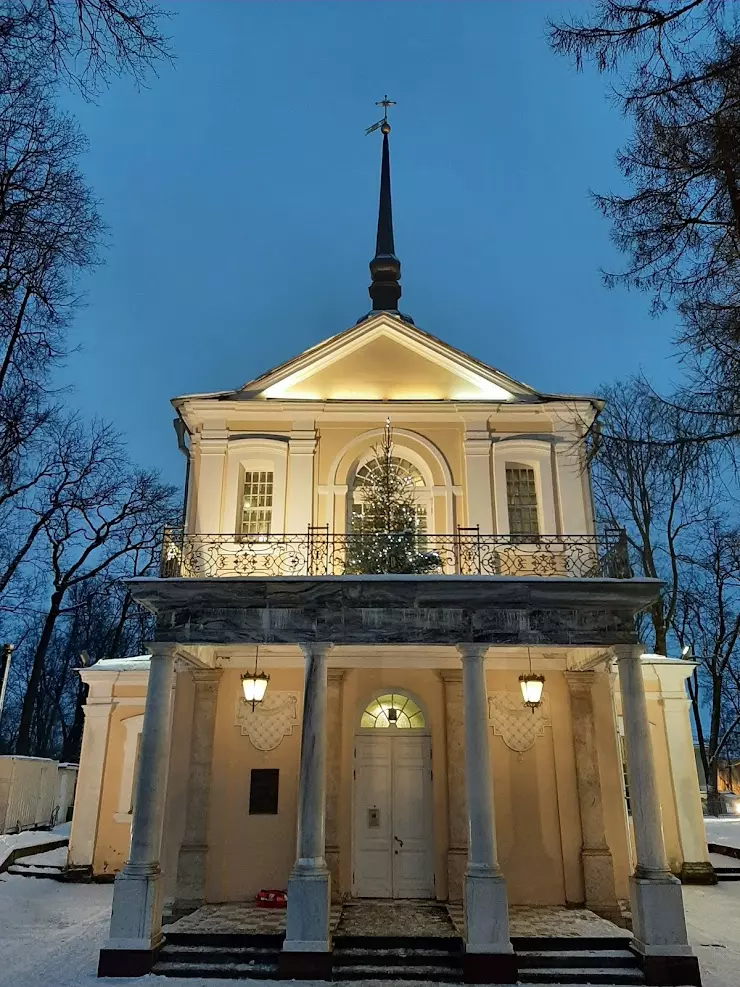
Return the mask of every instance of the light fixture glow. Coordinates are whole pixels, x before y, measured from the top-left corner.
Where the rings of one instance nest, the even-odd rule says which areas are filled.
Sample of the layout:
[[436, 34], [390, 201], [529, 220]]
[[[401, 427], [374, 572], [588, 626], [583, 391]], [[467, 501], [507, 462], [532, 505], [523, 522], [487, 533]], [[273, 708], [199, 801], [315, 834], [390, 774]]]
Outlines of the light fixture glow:
[[522, 693], [524, 705], [529, 707], [534, 715], [535, 709], [541, 705], [545, 678], [543, 675], [533, 673], [531, 651], [528, 646], [529, 670], [527, 674], [520, 675], [519, 680], [520, 686]]
[[253, 712], [257, 703], [261, 703], [265, 696], [269, 680], [269, 676], [262, 672], [257, 672], [258, 662], [258, 654], [259, 650], [258, 647], [255, 656], [255, 664], [254, 671], [241, 676], [242, 687], [245, 701], [251, 704]]
[[686, 645], [682, 648], [681, 653], [681, 657], [685, 659], [690, 652], [690, 650], [691, 650], [689, 645]]
[[524, 704], [533, 710], [541, 704], [544, 685], [544, 676], [535, 674], [526, 674], [519, 677], [520, 685], [523, 697]]

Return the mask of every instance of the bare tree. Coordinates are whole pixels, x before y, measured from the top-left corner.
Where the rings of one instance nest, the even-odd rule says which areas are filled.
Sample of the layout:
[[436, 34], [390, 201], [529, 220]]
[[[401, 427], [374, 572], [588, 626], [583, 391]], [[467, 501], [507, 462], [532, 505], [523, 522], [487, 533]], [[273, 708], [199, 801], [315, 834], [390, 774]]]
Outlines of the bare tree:
[[77, 481], [66, 490], [57, 510], [44, 522], [43, 535], [49, 551], [51, 591], [48, 607], [35, 649], [20, 717], [17, 751], [24, 754], [30, 753], [32, 740], [31, 729], [46, 657], [58, 620], [64, 611], [67, 594], [79, 584], [101, 575], [110, 573], [127, 558], [156, 549], [159, 543], [163, 526], [175, 516], [174, 489], [162, 484], [156, 474], [135, 468], [129, 463], [119, 438], [106, 426], [94, 426], [80, 448], [82, 455]]
[[587, 17], [551, 27], [550, 41], [555, 51], [572, 57], [579, 67], [587, 60], [620, 78], [615, 97], [633, 121], [633, 135], [616, 159], [629, 188], [628, 194], [594, 195], [594, 201], [611, 223], [614, 242], [628, 259], [624, 271], [605, 274], [606, 285], [626, 284], [650, 293], [654, 313], [675, 305], [683, 323], [677, 340], [683, 347], [691, 386], [682, 403], [697, 412], [694, 422], [700, 440], [730, 439], [740, 435], [740, 43], [732, 4], [717, 0], [624, 3], [608, 0], [592, 5]]
[[636, 378], [601, 389], [606, 399], [606, 407], [601, 420], [603, 434], [592, 452], [593, 489], [598, 515], [612, 525], [626, 529], [633, 569], [641, 575], [662, 580], [665, 588], [649, 615], [652, 644], [655, 653], [667, 654], [668, 636], [674, 620], [681, 588], [680, 569], [682, 555], [710, 521], [716, 508], [712, 481], [717, 468], [712, 450], [703, 444], [676, 442], [692, 425], [679, 410], [665, 406], [642, 380]]
[[19, 68], [30, 78], [35, 75], [52, 82], [60, 81], [91, 97], [115, 75], [126, 74], [141, 82], [158, 60], [171, 57], [167, 41], [160, 28], [168, 15], [162, 7], [142, 0], [6, 0], [0, 13], [0, 89], [8, 90], [3, 78], [17, 78]]
[[718, 777], [721, 760], [740, 727], [740, 547], [740, 531], [715, 521], [698, 533], [688, 556], [681, 560], [683, 581], [673, 622], [677, 640], [699, 664], [689, 683], [689, 688], [699, 752], [707, 781], [707, 802], [710, 813], [717, 814], [720, 810]]

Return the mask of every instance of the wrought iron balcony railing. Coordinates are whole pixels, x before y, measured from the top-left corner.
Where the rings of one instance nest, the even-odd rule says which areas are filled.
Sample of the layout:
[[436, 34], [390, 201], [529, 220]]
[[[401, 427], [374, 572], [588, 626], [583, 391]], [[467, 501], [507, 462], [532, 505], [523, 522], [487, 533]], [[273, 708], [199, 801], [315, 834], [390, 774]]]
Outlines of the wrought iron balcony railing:
[[460, 528], [456, 534], [433, 535], [416, 532], [360, 533], [331, 533], [325, 528], [310, 528], [305, 534], [191, 534], [178, 527], [165, 529], [161, 565], [161, 577], [260, 577], [345, 575], [354, 574], [438, 574], [602, 578], [631, 578], [626, 539], [623, 531], [612, 529], [595, 536], [585, 535], [481, 535], [476, 528]]

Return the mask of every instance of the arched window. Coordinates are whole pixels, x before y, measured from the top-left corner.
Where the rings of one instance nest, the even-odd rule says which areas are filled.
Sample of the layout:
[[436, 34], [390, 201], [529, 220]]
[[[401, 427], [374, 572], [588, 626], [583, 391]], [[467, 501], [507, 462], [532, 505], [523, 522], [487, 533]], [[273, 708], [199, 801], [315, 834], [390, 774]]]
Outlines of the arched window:
[[[384, 469], [384, 464], [375, 456], [357, 470], [352, 489], [351, 514], [351, 528], [353, 532], [374, 531], [375, 527], [368, 515], [364, 491], [377, 479]], [[395, 475], [403, 486], [414, 493], [415, 501], [415, 528], [418, 532], [427, 533], [427, 505], [418, 501], [418, 495], [425, 490], [425, 481], [419, 469], [409, 461], [400, 457], [393, 456], [389, 459]]]
[[361, 718], [360, 726], [365, 729], [369, 728], [394, 729], [422, 729], [426, 726], [423, 712], [417, 703], [408, 696], [398, 693], [390, 693], [374, 698], [365, 709]]

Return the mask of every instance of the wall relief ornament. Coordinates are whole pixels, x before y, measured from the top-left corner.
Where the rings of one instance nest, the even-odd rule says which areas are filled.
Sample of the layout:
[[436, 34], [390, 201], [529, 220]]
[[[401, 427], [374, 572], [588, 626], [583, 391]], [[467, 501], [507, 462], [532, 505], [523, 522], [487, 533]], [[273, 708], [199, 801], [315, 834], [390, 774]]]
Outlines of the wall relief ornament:
[[492, 692], [488, 697], [488, 718], [496, 736], [500, 736], [508, 748], [518, 753], [522, 753], [532, 748], [537, 738], [543, 736], [545, 728], [551, 726], [549, 697], [545, 694], [541, 705], [533, 711], [522, 704], [521, 692]]
[[290, 736], [298, 722], [297, 712], [300, 693], [287, 691], [268, 691], [263, 701], [252, 710], [252, 705], [241, 698], [237, 701], [235, 725], [240, 727], [242, 736], [247, 736], [254, 747], [261, 751], [275, 750], [286, 736]]

